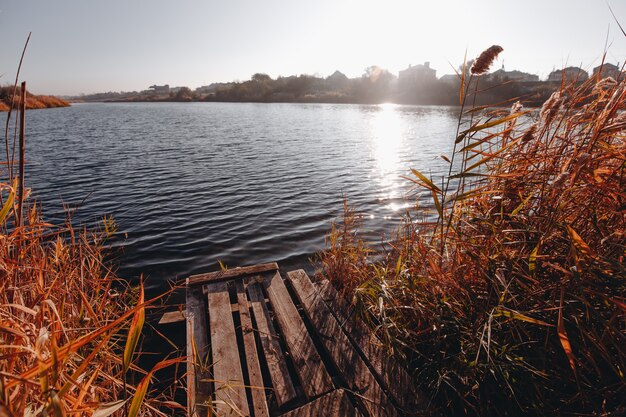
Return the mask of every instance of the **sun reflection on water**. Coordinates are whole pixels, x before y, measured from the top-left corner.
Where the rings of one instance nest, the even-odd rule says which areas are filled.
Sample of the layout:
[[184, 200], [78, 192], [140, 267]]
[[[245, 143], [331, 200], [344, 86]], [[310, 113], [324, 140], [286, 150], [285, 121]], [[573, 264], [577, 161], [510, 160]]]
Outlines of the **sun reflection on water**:
[[372, 129], [372, 156], [376, 161], [376, 169], [374, 173], [375, 177], [379, 180], [381, 187], [385, 192], [384, 198], [397, 198], [401, 196], [399, 188], [401, 179], [399, 178], [398, 169], [401, 163], [400, 159], [401, 149], [405, 140], [406, 127], [405, 123], [397, 109], [398, 105], [386, 103], [379, 106], [379, 110], [374, 115], [371, 123]]

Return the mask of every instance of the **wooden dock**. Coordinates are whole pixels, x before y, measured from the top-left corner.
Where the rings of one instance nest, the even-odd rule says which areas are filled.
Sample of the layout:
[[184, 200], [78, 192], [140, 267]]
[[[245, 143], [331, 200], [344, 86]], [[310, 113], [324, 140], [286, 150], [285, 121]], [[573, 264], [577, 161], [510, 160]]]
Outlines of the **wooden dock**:
[[[312, 416], [386, 416], [419, 415], [420, 407], [406, 372], [392, 363], [368, 329], [351, 315], [349, 307], [338, 295], [328, 281], [313, 282], [303, 270], [289, 272], [282, 276], [276, 263], [271, 263], [193, 276], [186, 279], [186, 307], [188, 408], [189, 416]], [[176, 313], [172, 313], [169, 319], [174, 321]]]

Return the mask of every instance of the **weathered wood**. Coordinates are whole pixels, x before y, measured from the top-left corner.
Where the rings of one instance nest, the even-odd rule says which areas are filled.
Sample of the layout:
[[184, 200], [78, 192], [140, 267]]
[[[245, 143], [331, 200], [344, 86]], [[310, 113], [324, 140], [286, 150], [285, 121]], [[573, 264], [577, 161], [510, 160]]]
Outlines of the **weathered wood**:
[[209, 366], [209, 356], [207, 322], [207, 316], [202, 296], [202, 292], [200, 288], [193, 288], [187, 287], [186, 292], [186, 303], [187, 355], [188, 406], [190, 416], [199, 414], [202, 407], [206, 412], [206, 406], [209, 402], [211, 397], [210, 386], [209, 380], [211, 376]]
[[245, 353], [252, 399], [255, 417], [268, 417], [269, 413], [261, 371], [257, 352], [252, 323], [250, 316], [248, 301], [242, 280], [235, 281], [235, 289], [237, 294], [237, 298]]
[[193, 417], [197, 416], [196, 409], [196, 377], [194, 359], [193, 338], [194, 316], [192, 313], [187, 319], [186, 324], [187, 350], [187, 358], [186, 362], [187, 366], [187, 371], [186, 375], [187, 379], [187, 412], [188, 416]]
[[278, 337], [271, 320], [269, 314], [262, 291], [258, 283], [251, 283], [247, 287], [253, 314], [256, 322], [258, 334], [265, 357], [273, 387], [274, 394], [279, 407], [292, 400], [296, 397], [296, 392], [289, 374], [285, 358], [281, 349]]
[[245, 276], [250, 275], [274, 271], [278, 270], [278, 265], [274, 262], [268, 263], [245, 267], [241, 267], [209, 273], [190, 276], [187, 280], [187, 286], [199, 285], [228, 280]]
[[350, 389], [356, 391], [364, 398], [363, 405], [371, 416], [394, 416], [398, 414], [389, 398], [378, 383], [365, 362], [351, 343], [338, 322], [324, 302], [308, 277], [303, 270], [289, 272], [287, 276], [292, 284], [298, 298], [304, 307], [305, 312], [313, 324], [332, 360]]
[[263, 280], [263, 285], [267, 292], [282, 333], [285, 339], [292, 357], [306, 397], [311, 399], [331, 391], [334, 387], [331, 379], [316, 349], [304, 323], [301, 318], [291, 298], [280, 274], [278, 272], [269, 279]]
[[356, 417], [359, 415], [350, 402], [345, 392], [341, 389], [337, 389], [301, 407], [283, 414], [281, 417], [318, 417], [322, 416], [333, 417]]
[[231, 308], [230, 299], [226, 282], [222, 281], [208, 285], [208, 309], [211, 338], [211, 347], [213, 358], [213, 367], [217, 416], [249, 416], [249, 411], [241, 365], [239, 358], [239, 353]]
[[170, 324], [180, 322], [185, 320], [186, 310], [177, 310], [175, 311], [167, 312], [163, 314], [158, 323], [159, 325]]
[[384, 349], [381, 342], [363, 322], [356, 320], [355, 315], [350, 313], [350, 306], [338, 293], [328, 280], [324, 279], [314, 284], [321, 297], [353, 343], [360, 349], [369, 364], [382, 381], [383, 385], [394, 398], [403, 410], [412, 411], [425, 408], [422, 397], [415, 389], [408, 372], [389, 355]]
[[[305, 416], [361, 416], [361, 411], [373, 416], [397, 416], [399, 409], [409, 415], [424, 409], [419, 396], [412, 392], [408, 373], [391, 360], [369, 328], [354, 318], [349, 306], [326, 280], [313, 283], [303, 270], [290, 272], [287, 277], [295, 291], [294, 298], [277, 270], [278, 266], [273, 263], [194, 276], [187, 279], [187, 310], [164, 313], [160, 324], [186, 320], [187, 335], [189, 415], [195, 417], [206, 415], [207, 405], [211, 403], [211, 394], [216, 398], [217, 416], [246, 416], [252, 413], [259, 417], [270, 417], [270, 409], [266, 394], [270, 388], [264, 386], [259, 359], [262, 349], [278, 407], [283, 411], [303, 402], [302, 393], [310, 403], [282, 415], [288, 417]], [[302, 387], [299, 398], [293, 383], [285, 353], [269, 311], [270, 305]], [[342, 390], [336, 390], [320, 356], [320, 352], [330, 358], [347, 390], [355, 395], [350, 397]], [[310, 334], [298, 311], [300, 303], [314, 334]], [[232, 285], [236, 291], [237, 302], [232, 305], [228, 288]], [[240, 317], [241, 328], [234, 328], [233, 313]], [[351, 398], [359, 405], [360, 411], [351, 404]], [[255, 330], [259, 336], [260, 347], [256, 344]], [[270, 300], [265, 301], [262, 286]], [[243, 376], [246, 370], [249, 378], [244, 382]], [[242, 344], [240, 356], [237, 337]], [[214, 358], [209, 361], [209, 348]], [[210, 339], [207, 331], [210, 326]], [[244, 386], [248, 381], [249, 389]]]

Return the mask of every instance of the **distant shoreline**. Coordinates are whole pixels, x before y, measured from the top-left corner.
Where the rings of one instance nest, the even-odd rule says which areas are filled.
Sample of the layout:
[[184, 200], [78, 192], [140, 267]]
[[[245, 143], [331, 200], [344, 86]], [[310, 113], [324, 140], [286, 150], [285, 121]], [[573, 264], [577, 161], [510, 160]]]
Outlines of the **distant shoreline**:
[[[377, 105], [388, 104], [404, 106], [430, 106], [453, 107], [460, 107], [459, 103], [424, 103], [396, 102], [388, 100], [382, 101], [358, 101], [306, 100], [287, 101], [271, 100], [190, 100], [186, 101], [176, 100], [93, 100], [89, 101], [75, 100], [70, 100], [70, 104], [90, 104], [101, 103], [105, 104], [122, 103], [130, 104], [137, 103], [153, 103], [157, 104], [162, 103], [230, 103], [253, 104], [334, 104], [357, 105]], [[531, 99], [522, 103], [527, 107], [531, 108], [536, 107], [540, 107], [541, 103], [536, 103]], [[501, 107], [498, 103], [494, 103], [494, 107]]]

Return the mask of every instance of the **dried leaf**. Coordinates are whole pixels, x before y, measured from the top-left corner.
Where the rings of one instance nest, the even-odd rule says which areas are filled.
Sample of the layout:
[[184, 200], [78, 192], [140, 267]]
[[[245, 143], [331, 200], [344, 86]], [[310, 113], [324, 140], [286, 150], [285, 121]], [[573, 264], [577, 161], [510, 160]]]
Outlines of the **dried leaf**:
[[417, 170], [415, 169], [411, 169], [412, 173], [420, 179], [426, 186], [428, 188], [433, 191], [441, 192], [440, 188], [435, 185], [430, 179]]
[[521, 210], [528, 202], [533, 196], [532, 192], [527, 198], [522, 201], [511, 213], [511, 216], [514, 216], [518, 214]]
[[164, 368], [184, 361], [184, 358], [177, 358], [158, 362], [152, 369], [140, 382], [137, 386], [135, 394], [133, 397], [128, 413], [128, 417], [137, 417], [144, 399], [146, 395], [150, 382], [155, 372]]
[[536, 261], [540, 245], [538, 244], [531, 252], [529, 258], [529, 262], [528, 264], [529, 268], [530, 273], [534, 273], [536, 269]]
[[517, 311], [503, 308], [504, 307], [499, 307], [495, 314], [494, 312], [494, 317], [502, 316], [522, 321], [544, 326], [551, 327], [552, 325], [543, 321], [539, 320], [523, 314]]
[[435, 206], [437, 210], [440, 217], [441, 218], [443, 218], [443, 210], [436, 192], [433, 190], [431, 190], [431, 192]]
[[563, 289], [561, 292], [561, 299], [559, 307], [557, 332], [558, 330], [559, 339], [564, 351], [568, 358], [570, 366], [575, 374], [576, 372], [575, 357], [574, 357], [570, 342], [565, 328], [563, 319], [562, 310], [564, 291]]
[[586, 256], [590, 256], [595, 257], [594, 253], [584, 240], [580, 237], [576, 231], [568, 225], [566, 225], [567, 232], [577, 252], [578, 252]]
[[92, 415], [92, 417], [107, 417], [111, 415], [124, 406], [127, 400], [119, 400], [112, 402], [102, 404], [96, 409]]
[[490, 128], [501, 124], [517, 118], [525, 114], [529, 113], [529, 111], [525, 111], [521, 112], [515, 113], [502, 118], [485, 123], [476, 125], [460, 133], [456, 140], [456, 144], [460, 142], [470, 133]]
[[0, 223], [3, 223], [9, 213], [9, 212], [13, 206], [15, 197], [15, 190], [17, 187], [17, 179], [14, 185], [14, 186], [11, 190], [5, 202], [5, 203], [0, 211]]

